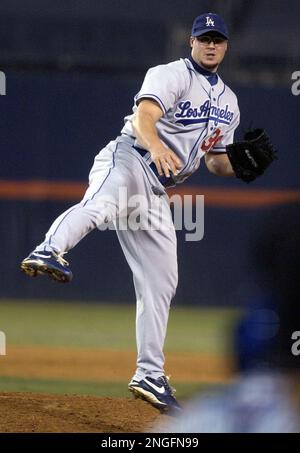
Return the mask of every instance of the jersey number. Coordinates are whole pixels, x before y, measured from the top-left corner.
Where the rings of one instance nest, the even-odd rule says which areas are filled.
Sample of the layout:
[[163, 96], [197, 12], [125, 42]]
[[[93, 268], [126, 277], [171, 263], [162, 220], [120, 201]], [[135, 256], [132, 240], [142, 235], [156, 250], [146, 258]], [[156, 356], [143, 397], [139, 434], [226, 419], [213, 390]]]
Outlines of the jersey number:
[[212, 135], [206, 138], [203, 142], [201, 146], [201, 150], [205, 152], [207, 152], [214, 147], [218, 140], [219, 140], [223, 137], [219, 134], [221, 134], [221, 131], [218, 127]]

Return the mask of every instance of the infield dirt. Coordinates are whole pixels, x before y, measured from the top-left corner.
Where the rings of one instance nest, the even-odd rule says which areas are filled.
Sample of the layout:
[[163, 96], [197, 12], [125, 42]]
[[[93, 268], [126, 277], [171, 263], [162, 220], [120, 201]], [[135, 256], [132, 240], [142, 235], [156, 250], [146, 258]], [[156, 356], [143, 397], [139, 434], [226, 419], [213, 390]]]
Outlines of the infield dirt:
[[156, 409], [143, 401], [118, 398], [104, 398], [89, 396], [59, 395], [24, 393], [1, 393], [0, 397], [1, 411], [0, 432], [45, 433], [79, 433], [83, 432], [96, 433], [129, 433], [150, 431], [160, 416], [165, 419], [169, 417], [159, 413]]

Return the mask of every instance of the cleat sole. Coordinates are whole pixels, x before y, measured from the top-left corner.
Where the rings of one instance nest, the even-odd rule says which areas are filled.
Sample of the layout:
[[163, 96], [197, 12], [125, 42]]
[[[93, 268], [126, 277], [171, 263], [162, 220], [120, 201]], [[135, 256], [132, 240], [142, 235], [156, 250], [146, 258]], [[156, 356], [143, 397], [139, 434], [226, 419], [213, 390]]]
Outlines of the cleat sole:
[[32, 267], [24, 265], [26, 264], [21, 264], [21, 270], [27, 275], [32, 277], [36, 277], [37, 275], [37, 270], [32, 268]]
[[141, 399], [149, 403], [157, 409], [161, 411], [162, 413], [166, 413], [170, 411], [171, 409], [166, 405], [158, 401], [153, 394], [144, 390], [140, 388], [134, 387], [128, 387], [129, 391], [133, 394], [135, 399]]
[[39, 275], [45, 275], [49, 277], [51, 279], [58, 282], [65, 283], [69, 282], [72, 278], [69, 279], [61, 272], [55, 269], [51, 269], [44, 265], [37, 265], [36, 263], [30, 262], [26, 262], [28, 263], [21, 263], [21, 270], [26, 274], [31, 277], [35, 277]]

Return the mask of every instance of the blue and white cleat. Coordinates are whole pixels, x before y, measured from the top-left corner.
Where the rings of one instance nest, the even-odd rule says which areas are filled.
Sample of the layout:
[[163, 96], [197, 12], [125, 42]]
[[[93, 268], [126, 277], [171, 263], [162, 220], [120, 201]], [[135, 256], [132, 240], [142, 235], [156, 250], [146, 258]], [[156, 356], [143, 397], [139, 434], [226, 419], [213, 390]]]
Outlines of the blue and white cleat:
[[138, 382], [136, 381], [131, 381], [128, 386], [129, 391], [133, 393], [136, 398], [140, 398], [148, 402], [158, 409], [162, 412], [167, 412], [175, 414], [180, 412], [182, 408], [179, 404], [174, 396], [175, 390], [169, 384], [168, 380], [169, 378], [165, 376], [161, 376], [160, 378], [154, 379], [150, 377], [146, 377], [142, 380]]
[[42, 252], [37, 251], [31, 253], [28, 257], [23, 260], [21, 264], [21, 270], [30, 276], [34, 277], [38, 275], [48, 275], [52, 279], [59, 282], [65, 283], [71, 281], [73, 276], [72, 272], [67, 268], [69, 264], [62, 256], [62, 255], [55, 252], [44, 251]]

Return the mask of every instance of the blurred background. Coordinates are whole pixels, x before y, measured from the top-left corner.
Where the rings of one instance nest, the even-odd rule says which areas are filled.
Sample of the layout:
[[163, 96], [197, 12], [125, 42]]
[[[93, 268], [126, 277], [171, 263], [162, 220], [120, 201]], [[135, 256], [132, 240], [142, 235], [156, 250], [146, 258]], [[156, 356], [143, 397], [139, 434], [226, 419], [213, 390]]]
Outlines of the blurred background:
[[[222, 78], [237, 94], [241, 112], [241, 124], [236, 135], [237, 140], [249, 126], [265, 127], [278, 151], [279, 158], [263, 177], [248, 186], [235, 179], [219, 179], [209, 174], [204, 165], [176, 192], [205, 194], [205, 235], [201, 242], [185, 242], [183, 232], [178, 231], [179, 287], [173, 306], [178, 309], [171, 321], [167, 349], [217, 353], [222, 355], [225, 349], [221, 333], [235, 318], [238, 310], [265, 292], [252, 255], [257, 237], [278, 207], [300, 203], [299, 172], [299, 119], [300, 97], [292, 94], [292, 74], [300, 69], [300, 6], [298, 1], [266, 0], [244, 2], [237, 0], [184, 0], [83, 0], [0, 0], [0, 70], [6, 75], [6, 94], [0, 96], [0, 143], [1, 147], [0, 190], [1, 225], [0, 296], [2, 303], [0, 330], [7, 332], [11, 342], [16, 345], [27, 344], [53, 344], [96, 347], [134, 348], [134, 295], [132, 278], [114, 232], [93, 232], [68, 254], [75, 278], [71, 285], [57, 285], [46, 279], [31, 280], [20, 272], [19, 263], [42, 239], [53, 220], [63, 211], [80, 200], [87, 186], [89, 170], [98, 151], [118, 135], [123, 124], [123, 117], [131, 111], [134, 95], [138, 92], [147, 68], [189, 55], [189, 39], [192, 22], [197, 15], [211, 11], [223, 15], [230, 29], [230, 49], [219, 72]], [[127, 325], [125, 314], [116, 325], [115, 309], [122, 314], [120, 304], [129, 304]], [[65, 302], [81, 302], [70, 315]], [[44, 300], [60, 301], [60, 305], [40, 305]], [[194, 340], [200, 331], [199, 343]]]

